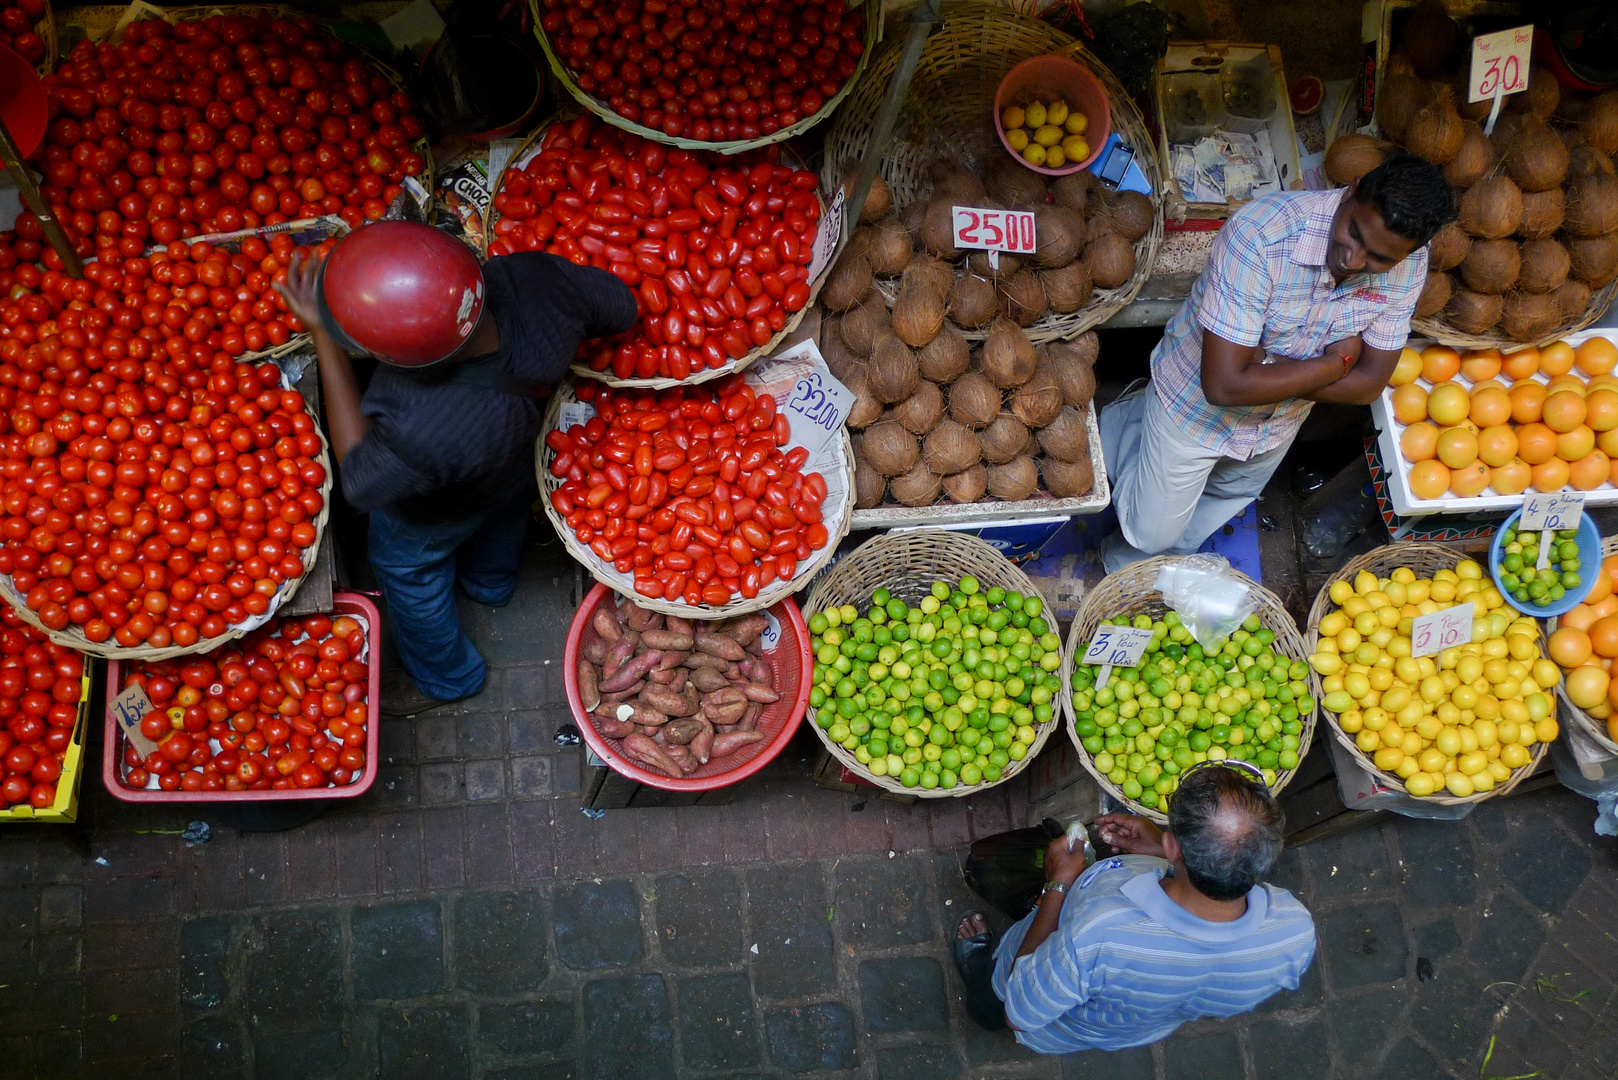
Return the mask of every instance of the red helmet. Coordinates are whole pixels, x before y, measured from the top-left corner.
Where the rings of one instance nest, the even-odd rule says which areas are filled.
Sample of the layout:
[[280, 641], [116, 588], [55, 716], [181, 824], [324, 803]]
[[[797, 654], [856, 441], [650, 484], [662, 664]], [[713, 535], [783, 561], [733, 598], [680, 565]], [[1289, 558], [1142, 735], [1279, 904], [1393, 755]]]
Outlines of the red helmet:
[[323, 324], [348, 350], [367, 353], [384, 362], [405, 367], [424, 367], [449, 357], [463, 345], [479, 321], [485, 302], [484, 280], [477, 258], [465, 244], [430, 226], [400, 221], [385, 221], [361, 226], [338, 242], [322, 264], [318, 288]]

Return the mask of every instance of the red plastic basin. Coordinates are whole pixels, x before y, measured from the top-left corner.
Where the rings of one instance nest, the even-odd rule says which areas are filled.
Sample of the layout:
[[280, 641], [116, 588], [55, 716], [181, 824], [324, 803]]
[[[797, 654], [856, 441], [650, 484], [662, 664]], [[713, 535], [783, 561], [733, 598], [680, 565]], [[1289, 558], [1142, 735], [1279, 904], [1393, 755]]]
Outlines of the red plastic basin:
[[781, 636], [776, 648], [761, 656], [771, 669], [782, 698], [764, 708], [756, 727], [767, 734], [765, 739], [722, 759], [711, 760], [690, 776], [678, 779], [644, 769], [620, 751], [621, 740], [607, 739], [596, 732], [579, 698], [576, 661], [582, 646], [598, 638], [591, 621], [600, 604], [615, 601], [617, 594], [599, 583], [587, 595], [570, 628], [564, 655], [564, 683], [570, 709], [585, 741], [616, 772], [646, 785], [672, 791], [709, 791], [732, 784], [760, 770], [786, 746], [805, 715], [809, 693], [812, 661], [807, 627], [797, 606], [789, 597], [767, 610], [780, 622]]

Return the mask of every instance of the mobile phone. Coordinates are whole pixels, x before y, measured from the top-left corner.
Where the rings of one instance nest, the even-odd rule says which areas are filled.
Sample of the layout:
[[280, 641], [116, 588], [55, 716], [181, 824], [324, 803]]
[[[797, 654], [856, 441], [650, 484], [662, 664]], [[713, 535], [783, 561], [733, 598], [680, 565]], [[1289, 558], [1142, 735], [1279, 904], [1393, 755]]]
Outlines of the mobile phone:
[[1136, 154], [1131, 146], [1120, 141], [1109, 148], [1098, 172], [1099, 179], [1109, 188], [1116, 189], [1123, 182]]

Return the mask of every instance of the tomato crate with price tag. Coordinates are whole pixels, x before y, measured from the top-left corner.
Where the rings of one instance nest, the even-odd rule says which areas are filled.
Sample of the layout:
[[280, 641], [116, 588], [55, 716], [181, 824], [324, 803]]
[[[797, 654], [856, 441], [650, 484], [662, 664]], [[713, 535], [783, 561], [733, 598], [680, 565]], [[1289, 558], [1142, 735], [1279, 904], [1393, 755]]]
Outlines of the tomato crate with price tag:
[[[0, 613], [5, 628], [0, 631], [0, 700], [9, 708], [4, 731], [0, 731], [0, 744], [6, 748], [0, 822], [70, 823], [76, 820], [79, 788], [82, 777], [87, 710], [91, 692], [91, 667], [86, 657], [51, 643], [7, 611]], [[37, 739], [21, 728], [28, 725], [44, 729]], [[12, 760], [13, 753], [33, 757], [33, 762]], [[51, 667], [55, 668], [53, 682], [44, 681]], [[8, 790], [12, 784], [21, 784], [17, 791]], [[76, 700], [66, 700], [76, 688]]]

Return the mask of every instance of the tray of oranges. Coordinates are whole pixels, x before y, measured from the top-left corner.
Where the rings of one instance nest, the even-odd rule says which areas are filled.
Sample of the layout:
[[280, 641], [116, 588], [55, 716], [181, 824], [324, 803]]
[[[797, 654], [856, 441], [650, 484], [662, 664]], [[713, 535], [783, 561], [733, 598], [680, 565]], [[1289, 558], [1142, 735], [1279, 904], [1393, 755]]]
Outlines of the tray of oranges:
[[1467, 350], [1414, 342], [1404, 350], [1389, 385], [1371, 407], [1384, 460], [1390, 463], [1389, 495], [1395, 512], [1401, 516], [1517, 509], [1526, 491], [1583, 490], [1588, 506], [1618, 502], [1618, 334], [1609, 329], [1574, 334], [1549, 345], [1502, 354], [1495, 349]]

